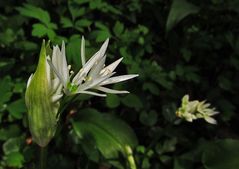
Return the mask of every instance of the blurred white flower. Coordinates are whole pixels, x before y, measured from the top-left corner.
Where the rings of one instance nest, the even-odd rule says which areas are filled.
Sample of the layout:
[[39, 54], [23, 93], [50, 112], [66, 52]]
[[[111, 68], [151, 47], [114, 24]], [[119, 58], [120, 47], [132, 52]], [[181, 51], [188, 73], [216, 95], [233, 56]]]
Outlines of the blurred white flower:
[[112, 89], [105, 87], [105, 85], [112, 84], [131, 79], [138, 76], [137, 74], [125, 75], [118, 76], [112, 77], [115, 73], [114, 71], [117, 66], [121, 62], [122, 58], [119, 59], [107, 66], [105, 66], [105, 61], [106, 57], [105, 53], [109, 42], [109, 38], [105, 41], [98, 52], [96, 52], [86, 63], [85, 56], [85, 41], [83, 36], [81, 44], [81, 55], [82, 67], [76, 75], [72, 79], [74, 73], [71, 69], [71, 66], [67, 64], [65, 52], [65, 45], [63, 41], [61, 49], [57, 46], [53, 46], [53, 51], [52, 58], [48, 57], [48, 62], [50, 66], [53, 70], [59, 79], [64, 88], [64, 92], [68, 95], [73, 94], [82, 93], [99, 96], [106, 96], [106, 94], [93, 91], [91, 90], [94, 89], [102, 92], [115, 94], [130, 93], [127, 91], [121, 91]]
[[176, 111], [176, 115], [181, 118], [185, 119], [187, 121], [191, 122], [194, 120], [201, 118], [205, 119], [208, 123], [215, 124], [217, 124], [217, 122], [214, 118], [210, 117], [213, 116], [219, 113], [220, 112], [215, 111], [215, 108], [210, 108], [210, 104], [205, 102], [206, 101], [201, 101], [201, 102], [197, 100], [191, 101], [189, 101], [189, 97], [190, 96], [186, 95], [182, 98], [182, 103], [180, 108]]

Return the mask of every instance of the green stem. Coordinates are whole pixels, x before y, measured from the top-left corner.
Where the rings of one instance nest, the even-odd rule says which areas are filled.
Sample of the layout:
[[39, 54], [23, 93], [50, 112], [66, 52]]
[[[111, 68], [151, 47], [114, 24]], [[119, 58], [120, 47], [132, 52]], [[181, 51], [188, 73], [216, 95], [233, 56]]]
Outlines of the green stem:
[[40, 156], [39, 165], [39, 169], [46, 169], [46, 165], [47, 153], [47, 147], [40, 147]]

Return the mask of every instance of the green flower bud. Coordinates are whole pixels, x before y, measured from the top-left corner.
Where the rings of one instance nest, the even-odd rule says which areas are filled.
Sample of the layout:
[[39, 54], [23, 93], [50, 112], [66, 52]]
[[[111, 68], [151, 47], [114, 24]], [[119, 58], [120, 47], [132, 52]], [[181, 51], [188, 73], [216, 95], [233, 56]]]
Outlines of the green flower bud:
[[28, 111], [28, 118], [30, 131], [32, 135], [33, 139], [39, 146], [43, 147], [47, 145], [54, 135], [56, 130], [57, 121], [58, 121], [57, 115], [58, 111], [60, 105], [59, 100], [62, 96], [62, 86], [58, 78], [54, 76], [50, 69], [49, 65], [47, 62], [47, 57], [51, 51], [49, 43], [45, 44], [45, 41], [43, 41], [40, 53], [38, 65], [35, 73], [31, 75], [28, 81], [27, 86], [25, 97], [26, 104]]

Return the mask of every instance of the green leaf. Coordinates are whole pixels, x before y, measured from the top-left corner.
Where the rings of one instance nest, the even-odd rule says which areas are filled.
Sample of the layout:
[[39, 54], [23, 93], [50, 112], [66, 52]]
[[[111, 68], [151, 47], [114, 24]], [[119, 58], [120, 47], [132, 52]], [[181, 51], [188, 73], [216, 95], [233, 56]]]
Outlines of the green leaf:
[[16, 34], [13, 29], [7, 28], [6, 30], [2, 32], [1, 30], [0, 35], [0, 43], [2, 43], [8, 45], [9, 45], [16, 40], [17, 37]]
[[8, 155], [9, 154], [13, 152], [18, 152], [20, 150], [20, 146], [22, 139], [19, 137], [14, 137], [16, 138], [11, 138], [6, 141], [3, 145], [3, 148], [4, 154]]
[[76, 26], [83, 27], [87, 27], [91, 25], [92, 21], [91, 21], [87, 19], [80, 19], [82, 20], [77, 20], [75, 24]]
[[120, 101], [119, 96], [118, 96], [114, 94], [108, 94], [106, 99], [106, 103], [107, 107], [111, 108], [115, 108], [119, 106], [120, 105]]
[[114, 34], [119, 37], [122, 33], [124, 29], [124, 26], [121, 22], [117, 21], [114, 26], [113, 29]]
[[12, 95], [12, 92], [11, 91], [13, 83], [12, 82], [10, 77], [8, 76], [7, 76], [2, 79], [0, 79], [0, 86], [1, 92], [0, 97], [0, 106], [2, 106], [1, 104], [3, 104], [8, 101], [9, 101]]
[[21, 15], [34, 18], [42, 22], [47, 25], [50, 23], [50, 17], [47, 11], [44, 10], [38, 7], [28, 4], [24, 4], [23, 7], [19, 7], [15, 8], [20, 12]]
[[226, 139], [224, 140], [220, 140], [213, 142], [210, 143], [205, 149], [202, 160], [205, 168], [208, 169], [238, 169], [239, 163], [238, 156], [239, 158], [239, 141], [237, 140], [230, 139]]
[[47, 33], [48, 29], [45, 25], [38, 23], [39, 24], [34, 24], [33, 26], [32, 35], [40, 38], [41, 37], [45, 36]]
[[158, 86], [156, 84], [148, 82], [147, 82], [143, 84], [143, 90], [148, 90], [151, 94], [155, 95], [159, 95], [159, 91], [160, 93]]
[[69, 18], [65, 17], [62, 16], [60, 21], [62, 25], [63, 28], [69, 28], [73, 27], [73, 23]]
[[0, 140], [6, 140], [12, 137], [16, 137], [19, 136], [19, 135], [21, 131], [19, 126], [15, 124], [11, 125], [6, 126], [8, 127], [2, 128], [0, 130]]
[[54, 39], [56, 35], [53, 29], [49, 28], [42, 24], [38, 23], [39, 24], [34, 24], [33, 26], [32, 35], [40, 38], [45, 36], [46, 34], [50, 40], [53, 40]]
[[174, 0], [171, 6], [171, 7], [167, 20], [166, 27], [166, 31], [168, 32], [179, 22], [187, 16], [191, 14], [197, 13], [199, 10], [200, 9], [196, 6], [190, 3], [185, 0]]
[[21, 119], [23, 115], [24, 112], [26, 112], [26, 108], [25, 104], [24, 99], [21, 99], [17, 100], [8, 105], [7, 109], [13, 117], [18, 118], [16, 119]]
[[134, 108], [142, 108], [143, 106], [143, 105], [141, 101], [138, 96], [137, 96], [133, 94], [129, 94], [122, 99], [123, 104], [129, 107]]
[[70, 39], [67, 46], [66, 47], [66, 53], [68, 54], [67, 56], [70, 62], [73, 63], [73, 61], [75, 65], [79, 68], [81, 67], [81, 61], [80, 57], [81, 58], [80, 54], [81, 48], [81, 37], [78, 35], [73, 35]]
[[101, 30], [100, 31], [96, 31], [97, 35], [96, 36], [96, 42], [102, 42], [106, 40], [106, 39], [111, 37], [111, 35], [109, 31]]
[[75, 28], [80, 31], [82, 32], [85, 30], [82, 28], [86, 27], [89, 27], [92, 23], [93, 22], [87, 19], [80, 19], [82, 20], [77, 20], [75, 23]]
[[145, 125], [149, 126], [153, 126], [157, 121], [158, 116], [157, 112], [153, 111], [148, 112], [150, 113], [142, 112], [140, 115], [140, 122]]
[[74, 0], [70, 0], [71, 1], [68, 1], [69, 12], [70, 11], [73, 21], [74, 20], [78, 17], [83, 16], [85, 14], [86, 10], [85, 8], [81, 6], [82, 5], [78, 3], [73, 1]]
[[4, 159], [6, 162], [7, 166], [12, 167], [16, 167], [20, 168], [23, 167], [24, 159], [24, 157], [21, 153], [17, 152], [13, 152], [9, 154], [5, 156], [4, 155]]
[[132, 129], [125, 123], [119, 119], [116, 118], [110, 115], [105, 115], [101, 114], [93, 109], [84, 109], [83, 111], [79, 112], [79, 121], [72, 122], [73, 128], [79, 138], [84, 139], [90, 138], [94, 140], [95, 145], [99, 150], [105, 158], [114, 158], [118, 157], [118, 153], [119, 151], [126, 155], [126, 154], [125, 146], [127, 145], [133, 147], [137, 144], [137, 140], [135, 135]]

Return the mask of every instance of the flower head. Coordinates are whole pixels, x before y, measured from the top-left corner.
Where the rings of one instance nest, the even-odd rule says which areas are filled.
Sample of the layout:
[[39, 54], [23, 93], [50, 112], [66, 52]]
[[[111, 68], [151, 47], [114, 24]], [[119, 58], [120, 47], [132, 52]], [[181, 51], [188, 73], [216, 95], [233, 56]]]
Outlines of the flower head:
[[28, 111], [28, 117], [30, 130], [34, 141], [42, 147], [46, 146], [53, 136], [54, 136], [57, 122], [58, 120], [57, 116], [58, 110], [60, 105], [59, 100], [62, 96], [62, 86], [58, 78], [52, 73], [50, 68], [46, 60], [46, 56], [50, 54], [50, 50], [49, 43], [45, 44], [45, 41], [43, 41], [40, 54], [38, 65], [35, 73], [31, 75], [27, 83], [27, 87], [25, 97], [26, 104]]
[[201, 101], [201, 102], [197, 100], [191, 101], [189, 101], [189, 97], [190, 96], [186, 95], [182, 98], [182, 103], [180, 108], [177, 110], [176, 115], [181, 118], [185, 119], [187, 121], [191, 122], [194, 120], [201, 118], [205, 119], [208, 123], [215, 124], [217, 123], [215, 119], [211, 117], [219, 113], [220, 112], [215, 111], [215, 108], [210, 108], [210, 104], [205, 101]]
[[63, 41], [61, 49], [57, 46], [53, 47], [53, 53], [52, 58], [48, 57], [48, 62], [63, 86], [63, 90], [67, 95], [72, 94], [82, 93], [94, 95], [99, 96], [106, 96], [106, 94], [92, 91], [92, 89], [107, 93], [121, 94], [122, 93], [128, 93], [128, 91], [122, 91], [110, 89], [104, 86], [106, 85], [116, 83], [130, 79], [138, 76], [137, 74], [125, 75], [118, 76], [112, 77], [115, 73], [114, 71], [120, 62], [121, 62], [122, 58], [119, 59], [107, 66], [105, 66], [106, 55], [105, 54], [109, 42], [109, 38], [105, 41], [98, 52], [96, 52], [86, 63], [85, 56], [85, 41], [83, 36], [81, 44], [81, 55], [82, 67], [76, 75], [72, 78], [73, 74], [74, 74], [71, 70], [71, 66], [67, 65], [65, 51], [65, 45]]

